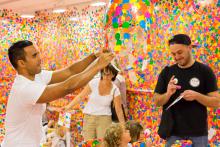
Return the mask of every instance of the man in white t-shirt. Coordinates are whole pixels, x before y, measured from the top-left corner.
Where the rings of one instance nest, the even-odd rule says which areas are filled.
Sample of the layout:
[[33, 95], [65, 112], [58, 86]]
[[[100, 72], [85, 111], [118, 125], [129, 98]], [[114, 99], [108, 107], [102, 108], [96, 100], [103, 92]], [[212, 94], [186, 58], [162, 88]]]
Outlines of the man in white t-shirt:
[[98, 71], [108, 65], [114, 57], [112, 53], [106, 53], [100, 52], [96, 54], [92, 54], [85, 58], [63, 69], [57, 71], [51, 72], [52, 71], [41, 70], [41, 60], [40, 55], [38, 51], [30, 41], [23, 40], [15, 43], [9, 48], [8, 53], [11, 64], [16, 69], [17, 73], [13, 84], [10, 93], [7, 105], [6, 114], [5, 126], [6, 132], [5, 137], [2, 144], [2, 147], [39, 147], [42, 133], [42, 116], [44, 112], [46, 107], [46, 103], [50, 102], [66, 95], [72, 92], [77, 89], [82, 87], [88, 83]]

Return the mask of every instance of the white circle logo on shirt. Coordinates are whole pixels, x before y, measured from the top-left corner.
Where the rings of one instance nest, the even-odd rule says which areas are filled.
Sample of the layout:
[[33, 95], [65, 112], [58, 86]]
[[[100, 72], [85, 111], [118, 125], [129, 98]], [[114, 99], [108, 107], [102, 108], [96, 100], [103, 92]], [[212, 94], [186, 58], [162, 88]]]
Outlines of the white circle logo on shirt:
[[190, 81], [190, 85], [193, 87], [197, 87], [201, 84], [200, 83], [199, 79], [194, 77], [194, 79], [193, 77]]
[[174, 78], [174, 84], [178, 84], [178, 79], [176, 78]]

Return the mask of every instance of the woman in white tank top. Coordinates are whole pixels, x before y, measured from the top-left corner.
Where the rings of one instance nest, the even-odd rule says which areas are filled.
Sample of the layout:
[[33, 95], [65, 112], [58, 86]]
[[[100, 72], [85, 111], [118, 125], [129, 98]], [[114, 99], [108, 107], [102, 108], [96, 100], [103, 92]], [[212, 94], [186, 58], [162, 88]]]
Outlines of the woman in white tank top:
[[110, 63], [107, 67], [102, 70], [101, 71], [101, 78], [96, 78], [90, 81], [80, 94], [75, 97], [73, 101], [63, 109], [68, 110], [76, 105], [81, 101], [85, 99], [88, 95], [88, 102], [85, 107], [83, 111], [84, 115], [83, 126], [83, 132], [84, 140], [95, 139], [95, 138], [102, 139], [104, 136], [105, 131], [108, 126], [111, 125], [112, 121], [111, 116], [112, 115], [111, 110], [111, 102], [114, 101], [114, 103], [119, 122], [125, 122], [125, 120], [121, 105], [122, 104], [121, 99], [120, 92], [116, 85], [112, 82], [115, 80], [118, 72]]

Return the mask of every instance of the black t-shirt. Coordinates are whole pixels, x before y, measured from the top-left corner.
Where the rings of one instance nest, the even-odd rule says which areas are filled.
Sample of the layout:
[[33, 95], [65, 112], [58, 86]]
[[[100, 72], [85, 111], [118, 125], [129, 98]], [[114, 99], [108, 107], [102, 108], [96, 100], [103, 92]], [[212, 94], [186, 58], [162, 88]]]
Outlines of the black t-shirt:
[[[211, 68], [204, 64], [200, 63], [196, 61], [191, 67], [187, 68], [181, 68], [176, 64], [169, 67], [167, 66], [163, 69], [159, 76], [157, 84], [155, 89], [155, 93], [163, 94], [167, 91], [167, 87], [170, 80], [173, 75], [178, 79], [177, 85], [181, 85], [181, 89], [177, 90], [171, 97], [167, 103], [163, 106], [163, 110], [171, 104], [180, 94], [186, 90], [193, 90], [206, 95], [207, 93], [212, 92], [218, 90], [217, 85], [217, 80]], [[202, 136], [208, 134], [207, 115], [207, 111], [206, 107], [195, 100], [193, 101], [187, 101], [182, 99], [170, 108], [173, 115], [174, 122], [174, 126], [171, 135], [182, 136], [182, 137], [187, 136]]]

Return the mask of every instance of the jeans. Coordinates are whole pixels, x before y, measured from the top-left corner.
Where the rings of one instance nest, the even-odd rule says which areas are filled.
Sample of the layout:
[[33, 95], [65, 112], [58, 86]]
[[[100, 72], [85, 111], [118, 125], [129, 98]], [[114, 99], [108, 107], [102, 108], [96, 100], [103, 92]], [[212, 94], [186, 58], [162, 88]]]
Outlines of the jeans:
[[191, 140], [192, 142], [192, 147], [207, 147], [208, 145], [208, 136], [191, 137], [184, 137], [172, 136], [168, 138], [166, 144], [166, 146], [164, 147], [171, 147], [171, 145], [175, 143], [176, 140]]

